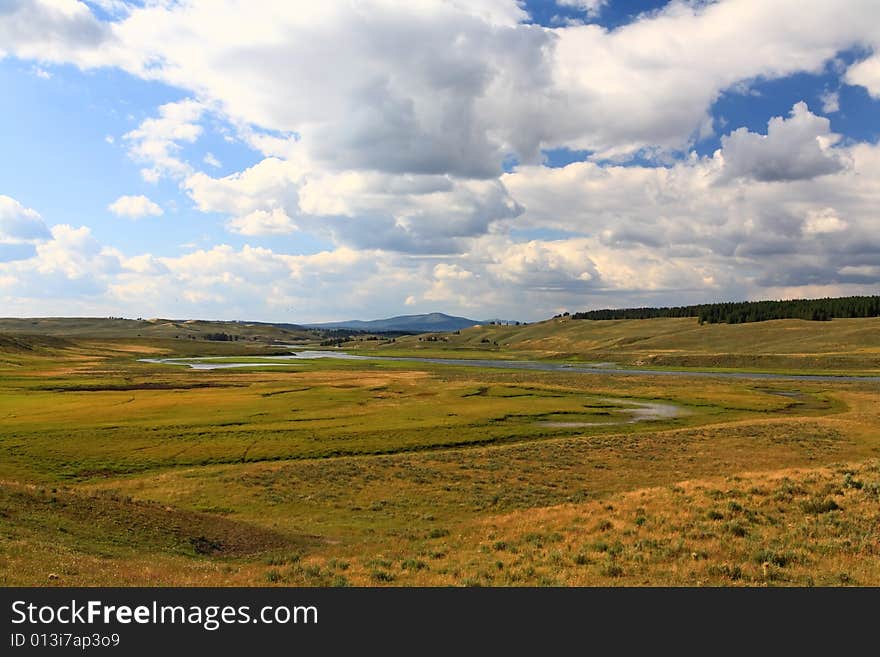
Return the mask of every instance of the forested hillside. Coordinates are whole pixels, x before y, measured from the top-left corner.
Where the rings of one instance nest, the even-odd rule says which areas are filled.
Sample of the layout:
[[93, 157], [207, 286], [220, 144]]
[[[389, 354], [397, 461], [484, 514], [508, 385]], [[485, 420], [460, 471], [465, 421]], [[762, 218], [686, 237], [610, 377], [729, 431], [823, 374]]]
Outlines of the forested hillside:
[[736, 324], [781, 319], [800, 319], [816, 321], [825, 321], [835, 318], [863, 318], [880, 316], [880, 296], [854, 296], [838, 298], [804, 299], [777, 301], [759, 301], [731, 302], [656, 308], [651, 307], [595, 310], [571, 314], [572, 319], [598, 320], [697, 317], [701, 323], [721, 323]]

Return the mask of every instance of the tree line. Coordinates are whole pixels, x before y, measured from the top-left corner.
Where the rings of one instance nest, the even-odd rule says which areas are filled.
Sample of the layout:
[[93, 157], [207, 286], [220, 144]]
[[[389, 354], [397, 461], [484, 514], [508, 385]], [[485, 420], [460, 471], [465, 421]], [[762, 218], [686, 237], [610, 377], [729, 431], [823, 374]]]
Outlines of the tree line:
[[697, 317], [700, 323], [723, 323], [734, 324], [781, 319], [801, 319], [815, 321], [826, 321], [836, 318], [863, 318], [880, 316], [880, 296], [853, 296], [837, 298], [728, 302], [668, 307], [651, 307], [597, 310], [573, 313], [571, 319], [601, 320]]

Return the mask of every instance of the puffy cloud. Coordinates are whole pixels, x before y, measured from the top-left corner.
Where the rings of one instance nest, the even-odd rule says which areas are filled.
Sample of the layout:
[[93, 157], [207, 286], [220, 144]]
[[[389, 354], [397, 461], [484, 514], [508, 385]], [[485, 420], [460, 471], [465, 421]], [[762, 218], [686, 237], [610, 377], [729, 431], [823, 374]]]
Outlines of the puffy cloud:
[[[504, 155], [516, 151], [521, 161], [540, 161], [539, 148], [566, 145], [614, 156], [654, 147], [681, 148], [707, 123], [707, 109], [722, 91], [740, 81], [817, 70], [840, 49], [874, 36], [869, 18], [877, 8], [876, 0], [862, 0], [843, 12], [825, 2], [763, 2], [739, 0], [707, 4], [674, 2], [662, 11], [610, 32], [594, 25], [562, 27], [552, 30], [514, 23], [515, 2], [493, 3], [510, 11], [502, 21], [466, 4], [424, 0], [402, 6], [376, 0], [352, 8], [335, 2], [305, 9], [289, 2], [258, 17], [248, 13], [249, 30], [242, 30], [241, 6], [202, 2], [147, 7], [119, 26], [120, 39], [161, 64], [148, 73], [217, 100], [231, 116], [272, 129], [298, 132], [312, 157], [334, 168], [483, 177], [496, 175]], [[309, 89], [309, 94], [279, 94], [278, 89]]]
[[219, 245], [207, 250], [199, 250], [177, 257], [165, 257], [158, 259], [166, 268], [180, 280], [197, 283], [224, 283], [229, 284], [249, 280], [256, 282], [265, 282], [276, 278], [290, 275], [290, 267], [286, 256], [280, 256], [265, 248], [245, 246], [240, 252], [227, 245]]
[[121, 264], [123, 269], [129, 272], [134, 272], [138, 274], [159, 274], [166, 273], [167, 269], [157, 258], [150, 254], [142, 254], [128, 258], [121, 256]]
[[[880, 52], [859, 62], [851, 66], [847, 71], [845, 78], [846, 82], [852, 85], [858, 85], [864, 87], [873, 98], [880, 98]], [[880, 36], [877, 41], [879, 49], [880, 47]]]
[[594, 262], [590, 257], [591, 243], [583, 238], [570, 240], [544, 241], [533, 240], [526, 243], [505, 245], [502, 249], [494, 251], [494, 262], [486, 268], [498, 279], [511, 282], [530, 289], [553, 291], [565, 290], [575, 292], [587, 290], [601, 285], [601, 277]]
[[11, 262], [0, 262], [0, 295], [8, 312], [20, 315], [67, 313], [109, 315], [274, 319], [280, 321], [305, 321], [308, 317], [330, 319], [340, 308], [349, 307], [353, 312], [368, 313], [372, 307], [381, 307], [389, 290], [402, 299], [406, 289], [412, 290], [408, 266], [396, 271], [385, 254], [341, 249], [296, 257], [260, 247], [245, 246], [239, 249], [224, 245], [190, 251], [177, 257], [158, 257], [148, 253], [127, 256], [98, 242], [87, 227], [53, 226], [50, 239], [38, 245], [32, 257]]
[[[480, 280], [481, 276], [457, 264], [440, 263], [433, 267], [429, 274], [430, 287], [423, 292], [422, 297], [425, 301], [448, 305], [453, 304], [460, 308], [475, 308], [480, 306], [480, 296], [478, 290], [485, 289], [485, 282]], [[417, 300], [413, 297], [408, 297], [406, 305], [414, 305]], [[408, 303], [411, 298], [413, 303]]]
[[[779, 180], [758, 186], [748, 179], [726, 177], [727, 158], [721, 152], [712, 158], [695, 158], [667, 167], [604, 167], [589, 162], [573, 163], [563, 168], [525, 167], [503, 177], [506, 186], [527, 210], [515, 221], [520, 228], [564, 231], [572, 235], [555, 246], [580, 253], [569, 261], [594, 264], [599, 275], [598, 290], [658, 292], [667, 290], [666, 303], [687, 297], [701, 299], [790, 294], [799, 286], [836, 285], [841, 292], [852, 292], [855, 279], [841, 275], [843, 267], [875, 266], [880, 259], [880, 225], [876, 210], [880, 195], [880, 146], [859, 144], [836, 149], [851, 165], [830, 174], [811, 179]], [[552, 269], [533, 255], [534, 264], [522, 266], [523, 271]], [[514, 273], [516, 259], [495, 258]], [[858, 284], [868, 285], [864, 269]]]
[[265, 247], [220, 245], [175, 256], [125, 255], [100, 245], [85, 227], [57, 226], [32, 259], [0, 264], [0, 286], [35, 313], [47, 297], [81, 312], [159, 316], [317, 321], [345, 316], [395, 314], [402, 303], [425, 309], [438, 308], [480, 318], [491, 308], [493, 315], [535, 320], [561, 310], [622, 304], [679, 303], [752, 296], [798, 296], [817, 289], [826, 294], [865, 292], [880, 282], [880, 239], [875, 212], [880, 188], [880, 146], [852, 146], [853, 168], [813, 181], [790, 181], [757, 186], [734, 181], [718, 185], [718, 161], [709, 157], [662, 170], [645, 167], [604, 167], [591, 163], [576, 163], [562, 169], [524, 167], [504, 180], [527, 208], [515, 221], [518, 226], [547, 225], [546, 217], [556, 217], [556, 227], [571, 236], [520, 241], [501, 230], [469, 239], [467, 251], [439, 258], [342, 247], [311, 255], [288, 255]]
[[50, 238], [50, 233], [38, 212], [24, 206], [16, 200], [8, 196], [0, 195], [0, 244], [15, 244], [32, 243]]
[[840, 268], [839, 273], [842, 277], [845, 277], [850, 280], [856, 282], [872, 283], [880, 279], [880, 266], [865, 265], [853, 266], [846, 265]]
[[186, 176], [192, 172], [191, 166], [179, 158], [177, 154], [181, 147], [179, 142], [191, 143], [197, 140], [203, 129], [198, 122], [205, 110], [203, 103], [190, 99], [164, 104], [158, 108], [159, 117], [146, 119], [134, 130], [123, 136], [129, 145], [128, 152], [131, 158], [148, 166], [141, 171], [144, 179], [150, 182], [157, 182], [163, 176], [179, 177]]
[[848, 223], [837, 216], [837, 214], [833, 208], [826, 208], [819, 210], [809, 210], [803, 225], [803, 229], [806, 234], [812, 235], [845, 231], [848, 227]]
[[486, 177], [499, 174], [504, 143], [488, 136], [492, 108], [515, 94], [548, 82], [540, 46], [553, 38], [540, 28], [516, 24], [525, 15], [516, 2], [447, 2], [436, 0], [402, 3], [373, 0], [362, 3], [266, 3], [259, 12], [240, 4], [197, 1], [180, 4], [148, 4], [114, 26], [114, 34], [142, 59], [134, 73], [193, 90], [201, 97], [213, 99], [234, 120], [274, 130], [301, 134], [313, 158], [337, 168], [373, 168], [390, 172], [441, 173]]
[[52, 226], [51, 233], [52, 239], [37, 245], [36, 270], [43, 274], [59, 273], [70, 279], [78, 279], [97, 274], [113, 273], [119, 270], [120, 266], [118, 255], [100, 244], [92, 235], [90, 229], [84, 226], [76, 228], [66, 224]]
[[125, 195], [118, 198], [108, 206], [108, 210], [117, 216], [124, 217], [131, 219], [136, 219], [148, 216], [161, 216], [163, 212], [162, 208], [157, 204], [144, 195]]
[[89, 314], [95, 312], [102, 315], [114, 314], [112, 302], [102, 296], [106, 293], [108, 281], [123, 274], [118, 252], [102, 246], [96, 241], [87, 227], [76, 228], [62, 223], [52, 227], [49, 239], [37, 243], [28, 257], [18, 258], [10, 262], [0, 262], [0, 295], [7, 313], [20, 316], [32, 316], [36, 314]]
[[515, 218], [523, 211], [500, 181], [458, 180], [440, 176], [392, 176], [376, 173], [346, 172], [338, 175], [320, 176], [309, 180], [300, 191], [300, 207], [303, 212], [311, 215], [310, 224], [326, 227], [337, 241], [359, 248], [375, 248], [416, 253], [459, 253], [467, 246], [463, 240], [488, 233], [497, 222]]
[[822, 105], [822, 111], [827, 114], [838, 112], [840, 110], [839, 99], [839, 92], [826, 91], [825, 91], [820, 98]]
[[[581, 161], [558, 169], [526, 165], [496, 181], [464, 181], [447, 176], [315, 171], [310, 160], [268, 158], [239, 174], [216, 179], [197, 173], [185, 183], [202, 210], [227, 214], [241, 233], [264, 234], [298, 228], [312, 232], [328, 231], [344, 247], [307, 260], [263, 250], [221, 247], [162, 262], [207, 300], [269, 285], [293, 307], [303, 307], [309, 285], [336, 295], [339, 310], [367, 299], [392, 314], [400, 300], [444, 306], [466, 314], [489, 306], [510, 317], [521, 317], [525, 306], [534, 318], [559, 310], [590, 305], [700, 302], [708, 299], [797, 294], [797, 290], [836, 289], [842, 293], [865, 292], [880, 254], [875, 210], [880, 194], [880, 147], [866, 144], [837, 147], [825, 121], [797, 105], [789, 119], [775, 119], [764, 140], [798, 154], [811, 142], [848, 166], [815, 178], [789, 176], [757, 186], [749, 178], [729, 176], [729, 138], [715, 157], [694, 157], [667, 167], [613, 166]], [[519, 240], [507, 230], [563, 230], [569, 237]], [[426, 256], [452, 244], [440, 262]], [[469, 223], [479, 204], [493, 209]], [[356, 285], [361, 301], [351, 295], [350, 285]]]
[[[0, 285], [33, 299], [78, 290], [97, 308], [119, 304], [135, 314], [321, 320], [346, 315], [396, 313], [398, 304], [445, 303], [452, 312], [491, 307], [495, 315], [529, 319], [588, 305], [666, 303], [820, 290], [859, 291], [878, 283], [880, 148], [840, 143], [827, 121], [799, 103], [788, 117], [771, 119], [766, 135], [735, 129], [712, 158], [665, 159], [669, 167], [613, 166], [638, 152], [661, 159], [713, 130], [709, 108], [723, 91], [803, 71], [820, 72], [842, 48], [880, 43], [874, 19], [879, 0], [851, 0], [846, 10], [819, 0], [675, 2], [615, 30], [577, 24], [551, 29], [525, 24], [525, 11], [516, 0], [447, 0], [248, 3], [199, 0], [142, 3], [125, 9], [112, 0], [101, 0], [115, 14], [113, 23], [97, 22], [85, 5], [68, 0], [14, 1], [0, 9], [0, 49], [17, 57], [89, 67], [112, 66], [183, 89], [192, 99], [165, 105], [123, 138], [147, 180], [174, 179], [202, 212], [220, 214], [231, 232], [263, 237], [301, 230], [334, 240], [333, 251], [296, 257], [261, 247], [216, 246], [174, 257], [119, 253], [98, 244], [86, 228], [56, 226], [49, 235], [40, 220], [18, 210], [14, 231], [0, 213], [0, 233], [33, 246], [34, 254], [0, 265]], [[232, 133], [265, 158], [232, 176], [212, 177], [184, 160], [182, 146], [199, 140], [207, 112], [232, 124]], [[590, 150], [592, 160], [557, 169], [540, 167], [542, 149], [560, 147]], [[877, 94], [876, 53], [847, 70], [845, 80]], [[504, 160], [519, 162], [514, 173], [500, 175]], [[565, 0], [588, 11], [602, 2]], [[828, 93], [822, 111], [833, 112], [836, 98]]]
[[291, 233], [298, 228], [294, 219], [299, 213], [298, 192], [305, 172], [302, 166], [295, 161], [269, 157], [243, 171], [221, 178], [213, 178], [204, 173], [194, 174], [185, 180], [184, 186], [200, 211], [221, 213], [228, 216], [226, 226], [230, 231], [250, 236], [255, 236]]
[[0, 56], [9, 51], [23, 58], [59, 62], [73, 61], [83, 65], [100, 65], [104, 59], [98, 50], [112, 38], [110, 26], [96, 19], [85, 4], [71, 0], [4, 0], [0, 9]]
[[477, 17], [493, 26], [514, 26], [529, 18], [528, 12], [523, 7], [523, 3], [517, 0], [447, 0], [446, 4], [458, 11]]
[[767, 136], [750, 132], [745, 128], [740, 128], [721, 138], [725, 175], [732, 178], [738, 177], [749, 178], [764, 182], [807, 179], [836, 172], [845, 167], [839, 155], [831, 146], [839, 140], [839, 136], [831, 133], [829, 119], [811, 114], [805, 102], [799, 102], [792, 107], [789, 120], [778, 116], [769, 120]]
[[396, 175], [377, 172], [346, 171], [330, 173], [314, 169], [315, 163], [294, 154], [291, 159], [267, 158], [244, 171], [221, 178], [213, 178], [203, 173], [194, 174], [184, 181], [187, 190], [201, 211], [222, 213], [230, 217], [227, 225], [232, 231], [248, 235], [265, 235], [287, 233], [299, 228], [326, 235], [343, 244], [360, 248], [393, 250], [419, 253], [460, 251], [464, 246], [461, 239], [486, 234], [495, 222], [516, 217], [522, 210], [498, 180], [462, 180], [436, 175]]
[[621, 157], [643, 148], [679, 149], [702, 130], [708, 130], [708, 109], [721, 92], [758, 77], [769, 78], [783, 77], [797, 71], [818, 71], [838, 50], [874, 36], [874, 29], [869, 18], [878, 8], [875, 0], [855, 3], [845, 17], [833, 6], [819, 2], [802, 3], [790, 1], [768, 3], [751, 0], [732, 0], [714, 3], [671, 2], [665, 9], [609, 33], [596, 25], [558, 28], [553, 70], [557, 88], [564, 89], [569, 107], [578, 107], [577, 113], [559, 111], [553, 133], [545, 141], [561, 146], [598, 151], [598, 158]]
[[298, 187], [305, 173], [305, 169], [293, 160], [284, 160], [273, 157], [264, 159], [246, 170], [220, 178], [213, 178], [202, 172], [194, 174], [186, 179], [184, 184], [190, 196], [202, 212], [215, 212], [240, 217], [259, 210], [270, 211], [274, 209], [289, 207], [294, 212], [298, 205]]
[[[539, 162], [541, 148], [566, 146], [594, 151], [598, 157], [622, 157], [642, 149], [680, 149], [711, 126], [707, 110], [723, 90], [759, 77], [777, 78], [801, 71], [819, 71], [840, 49], [880, 41], [875, 25], [878, 0], [851, 0], [845, 12], [828, 2], [735, 0], [713, 3], [675, 1], [611, 32], [595, 25], [575, 25], [549, 29], [520, 22], [527, 16], [516, 0], [421, 0], [404, 3], [370, 0], [357, 3], [267, 2], [259, 4], [203, 0], [145, 3], [112, 23], [97, 22], [82, 4], [59, 0], [31, 3], [42, 17], [50, 6], [65, 7], [63, 24], [75, 19], [99, 26], [93, 37], [82, 39], [95, 27], [40, 31], [52, 21], [21, 18], [23, 2], [0, 23], [10, 35], [10, 52], [39, 60], [43, 51], [84, 66], [111, 65], [191, 91], [237, 123], [299, 136], [310, 157], [326, 168], [487, 178], [496, 176], [505, 157], [515, 152], [521, 162]], [[871, 87], [876, 57], [850, 68], [850, 82]], [[592, 0], [570, 0], [587, 9], [600, 5]]]
[[[344, 307], [353, 312], [369, 312], [370, 305], [382, 306], [389, 291], [393, 290], [399, 297], [408, 282], [389, 269], [389, 261], [385, 254], [358, 252], [343, 248], [309, 255], [288, 255], [261, 247], [244, 246], [239, 250], [225, 244], [198, 250], [176, 257], [157, 258], [167, 273], [148, 277], [131, 275], [119, 278], [111, 292], [120, 295], [147, 288], [144, 281], [157, 281], [156, 289], [140, 301], [156, 309], [156, 315], [195, 317], [194, 308], [203, 316], [231, 318], [271, 318], [277, 321], [306, 321], [332, 318]], [[166, 293], [171, 289], [181, 291], [173, 295]]]
[[269, 211], [265, 210], [256, 210], [246, 215], [232, 218], [227, 225], [231, 231], [245, 235], [254, 236], [280, 234], [288, 234], [296, 230], [296, 225], [283, 209], [276, 207]]

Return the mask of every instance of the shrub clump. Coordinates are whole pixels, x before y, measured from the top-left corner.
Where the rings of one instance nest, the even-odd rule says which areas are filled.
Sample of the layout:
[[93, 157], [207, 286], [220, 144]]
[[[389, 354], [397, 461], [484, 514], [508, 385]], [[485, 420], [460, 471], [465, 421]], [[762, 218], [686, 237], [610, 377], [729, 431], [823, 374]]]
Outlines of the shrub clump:
[[841, 509], [841, 508], [836, 501], [830, 498], [817, 498], [802, 502], [801, 506], [804, 513], [816, 515], [825, 513]]

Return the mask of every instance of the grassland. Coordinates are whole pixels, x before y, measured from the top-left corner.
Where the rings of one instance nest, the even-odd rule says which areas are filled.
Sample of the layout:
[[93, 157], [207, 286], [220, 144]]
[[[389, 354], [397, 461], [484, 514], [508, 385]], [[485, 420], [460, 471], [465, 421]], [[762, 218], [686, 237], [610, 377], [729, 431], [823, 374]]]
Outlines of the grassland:
[[316, 333], [295, 325], [287, 324], [277, 325], [255, 322], [210, 321], [198, 320], [180, 320], [156, 318], [147, 319], [105, 318], [78, 318], [49, 317], [45, 318], [0, 318], [0, 335], [7, 339], [25, 335], [29, 339], [49, 336], [54, 337], [95, 339], [101, 338], [120, 339], [173, 339], [177, 340], [202, 339], [208, 334], [224, 333], [244, 341], [289, 341], [314, 339]]
[[862, 319], [837, 319], [827, 322], [780, 320], [736, 325], [718, 324], [699, 324], [697, 318], [681, 318], [641, 320], [574, 320], [565, 317], [519, 326], [489, 325], [463, 330], [458, 333], [401, 337], [392, 342], [355, 340], [345, 346], [360, 351], [379, 350], [388, 354], [474, 357], [533, 358], [614, 362], [621, 365], [675, 368], [729, 368], [756, 371], [775, 371], [880, 372], [880, 318]]
[[[258, 340], [225, 343], [161, 336], [31, 336], [16, 332], [0, 340], [0, 585], [662, 585], [880, 585], [880, 388], [877, 383], [638, 376], [610, 377], [590, 373], [514, 371], [383, 361], [313, 360], [287, 366], [198, 371], [138, 361], [142, 356], [261, 355], [277, 348]], [[834, 343], [839, 355], [872, 354], [872, 319], [800, 342], [804, 354]], [[632, 407], [649, 402], [677, 406], [679, 415], [632, 423]], [[564, 352], [518, 350], [499, 341], [499, 356], [563, 356]], [[438, 345], [406, 337], [379, 349], [437, 349]], [[785, 342], [767, 334], [763, 346], [778, 353]], [[628, 325], [619, 330], [625, 339], [642, 330]], [[479, 350], [487, 344], [460, 332]], [[870, 355], [855, 370], [871, 370]]]

